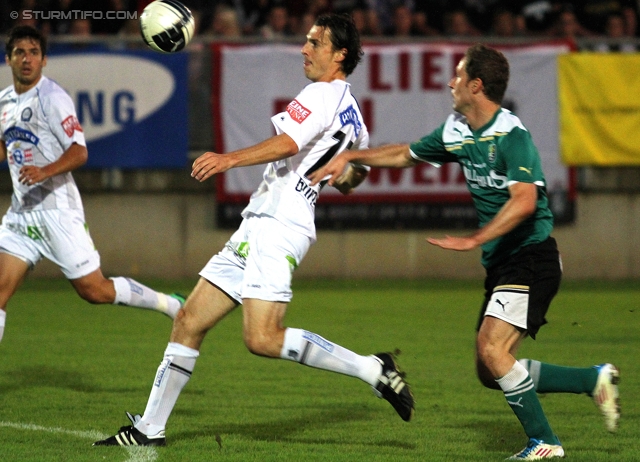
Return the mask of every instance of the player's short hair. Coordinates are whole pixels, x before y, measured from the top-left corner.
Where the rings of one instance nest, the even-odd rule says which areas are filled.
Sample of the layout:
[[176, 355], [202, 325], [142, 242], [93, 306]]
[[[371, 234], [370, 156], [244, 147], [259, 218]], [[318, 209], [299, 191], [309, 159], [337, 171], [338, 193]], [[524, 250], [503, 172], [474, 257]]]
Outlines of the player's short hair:
[[14, 27], [8, 31], [5, 43], [5, 54], [10, 58], [16, 41], [27, 38], [35, 41], [40, 44], [42, 55], [45, 56], [47, 52], [47, 38], [39, 31], [31, 26], [22, 25]]
[[334, 50], [346, 49], [347, 51], [344, 59], [342, 62], [342, 70], [347, 76], [351, 74], [361, 60], [363, 53], [359, 34], [352, 17], [346, 14], [325, 14], [318, 17], [313, 25], [324, 28], [331, 32], [330, 37], [332, 44]]
[[464, 57], [465, 63], [465, 67], [469, 80], [479, 79], [483, 82], [484, 93], [489, 100], [501, 105], [508, 84], [509, 76], [509, 64], [505, 56], [499, 51], [482, 44], [476, 44], [467, 49]]

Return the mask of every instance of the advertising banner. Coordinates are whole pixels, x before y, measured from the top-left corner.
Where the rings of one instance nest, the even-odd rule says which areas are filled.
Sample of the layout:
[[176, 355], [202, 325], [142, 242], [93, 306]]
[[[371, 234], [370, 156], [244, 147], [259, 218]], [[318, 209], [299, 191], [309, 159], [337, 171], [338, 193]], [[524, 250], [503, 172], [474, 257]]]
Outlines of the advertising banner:
[[[43, 73], [57, 82], [69, 93], [75, 104], [78, 117], [84, 131], [89, 154], [87, 168], [182, 168], [187, 165], [188, 145], [187, 53], [161, 54], [149, 50], [129, 51], [108, 51], [95, 47], [83, 45], [53, 47], [49, 54]], [[0, 69], [0, 84], [2, 88], [12, 84], [11, 69], [4, 64]]]
[[563, 161], [568, 165], [623, 166], [640, 165], [640, 147], [634, 137], [640, 126], [640, 79], [637, 74], [640, 69], [640, 54], [612, 53], [580, 53], [561, 56], [559, 60], [559, 97], [561, 120], [561, 152]]
[[[371, 146], [415, 141], [440, 126], [452, 110], [452, 100], [448, 84], [467, 44], [416, 43], [412, 44], [382, 44], [365, 46], [363, 60], [348, 80], [352, 86], [352, 92], [358, 100], [371, 136]], [[424, 163], [411, 169], [373, 169], [368, 179], [352, 195], [344, 197], [333, 188], [324, 188], [316, 208], [316, 223], [319, 228], [337, 227], [385, 228], [476, 227], [475, 212], [458, 164], [450, 164], [438, 169]], [[308, 82], [303, 73], [300, 46], [276, 44], [246, 46], [213, 44], [213, 116], [218, 152], [227, 152], [255, 144], [273, 135], [270, 117], [283, 109]], [[557, 78], [557, 56], [570, 50], [566, 43], [549, 43], [532, 46], [503, 48], [511, 67], [511, 77], [504, 104], [521, 118], [532, 134], [541, 155], [549, 190], [559, 222], [570, 220], [573, 214], [571, 198], [571, 172], [560, 163], [558, 141]], [[239, 214], [260, 181], [264, 165], [231, 170], [218, 177], [219, 224], [235, 226], [240, 219]]]

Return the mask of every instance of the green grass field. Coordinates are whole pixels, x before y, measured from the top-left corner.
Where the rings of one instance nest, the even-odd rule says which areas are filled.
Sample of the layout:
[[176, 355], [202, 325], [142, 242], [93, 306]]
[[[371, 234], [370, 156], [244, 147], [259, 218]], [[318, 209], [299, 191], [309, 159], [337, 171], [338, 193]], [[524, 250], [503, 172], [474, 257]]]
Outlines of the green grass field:
[[[0, 461], [7, 461], [247, 461], [498, 461], [523, 448], [526, 438], [500, 392], [483, 389], [475, 377], [473, 366], [474, 329], [482, 292], [481, 282], [379, 282], [336, 281], [296, 282], [286, 325], [308, 329], [361, 354], [400, 349], [399, 363], [406, 372], [416, 399], [416, 415], [411, 423], [402, 422], [387, 402], [376, 399], [367, 385], [355, 379], [308, 368], [289, 362], [254, 357], [245, 350], [241, 337], [241, 314], [238, 309], [210, 333], [204, 344], [192, 378], [179, 400], [167, 428], [168, 447], [128, 449], [90, 446], [95, 439], [108, 436], [128, 422], [123, 411], [142, 413], [171, 329], [170, 320], [157, 313], [115, 306], [92, 306], [78, 298], [66, 281], [28, 280], [10, 303], [6, 331], [0, 349]], [[640, 282], [621, 283], [565, 283], [547, 315], [550, 323], [540, 331], [537, 341], [527, 340], [521, 349], [521, 356], [559, 364], [583, 366], [613, 361], [621, 370], [621, 396], [623, 415], [618, 434], [607, 434], [598, 411], [589, 397], [566, 394], [542, 396], [542, 404], [571, 461], [637, 461], [640, 426], [640, 377], [638, 358], [640, 344]], [[158, 283], [155, 287], [188, 292], [194, 280], [176, 284]]]

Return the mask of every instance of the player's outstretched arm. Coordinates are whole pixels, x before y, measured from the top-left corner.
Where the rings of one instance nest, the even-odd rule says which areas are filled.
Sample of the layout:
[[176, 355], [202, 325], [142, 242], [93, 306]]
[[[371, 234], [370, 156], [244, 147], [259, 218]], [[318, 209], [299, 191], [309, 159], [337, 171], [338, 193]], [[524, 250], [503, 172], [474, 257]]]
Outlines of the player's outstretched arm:
[[287, 158], [296, 154], [299, 150], [297, 145], [293, 139], [288, 135], [283, 133], [275, 136], [248, 148], [243, 149], [224, 154], [212, 152], [207, 152], [197, 158], [193, 163], [191, 176], [201, 182], [216, 174], [224, 172], [232, 168], [246, 166], [263, 164]]
[[408, 144], [395, 144], [391, 145], [384, 145], [376, 148], [360, 150], [345, 151], [332, 159], [328, 164], [312, 173], [308, 178], [311, 180], [311, 185], [317, 184], [328, 176], [328, 185], [334, 186], [339, 177], [345, 172], [345, 167], [348, 162], [375, 167], [383, 167], [400, 168], [409, 167], [414, 165], [418, 162], [410, 155], [410, 149]]

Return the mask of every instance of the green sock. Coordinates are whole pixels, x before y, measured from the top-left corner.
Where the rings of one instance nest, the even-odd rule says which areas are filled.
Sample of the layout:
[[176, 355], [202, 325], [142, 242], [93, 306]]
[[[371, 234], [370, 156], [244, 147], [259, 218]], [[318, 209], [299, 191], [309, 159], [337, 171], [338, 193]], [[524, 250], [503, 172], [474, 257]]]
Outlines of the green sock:
[[511, 370], [503, 377], [496, 380], [503, 391], [506, 399], [508, 403], [523, 427], [526, 434], [529, 438], [535, 438], [543, 441], [548, 444], [560, 444], [550, 426], [540, 403], [532, 380], [524, 366], [516, 361]]
[[577, 394], [586, 393], [590, 395], [595, 388], [598, 376], [598, 370], [594, 367], [581, 368], [560, 366], [540, 362], [535, 360], [522, 359], [518, 361], [528, 370], [538, 393], [575, 393]]

